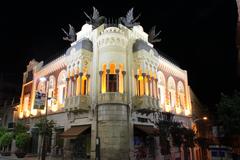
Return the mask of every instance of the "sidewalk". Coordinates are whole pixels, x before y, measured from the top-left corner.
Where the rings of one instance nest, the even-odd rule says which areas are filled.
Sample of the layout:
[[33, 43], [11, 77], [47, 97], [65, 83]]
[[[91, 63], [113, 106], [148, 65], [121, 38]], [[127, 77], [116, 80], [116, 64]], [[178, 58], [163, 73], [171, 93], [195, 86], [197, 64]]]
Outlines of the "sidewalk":
[[[38, 157], [37, 156], [27, 155], [23, 158], [18, 158], [14, 155], [16, 154], [12, 154], [11, 156], [1, 156], [0, 154], [0, 160], [38, 160]], [[54, 157], [48, 156], [47, 155], [46, 160], [60, 160], [63, 158], [59, 157]]]

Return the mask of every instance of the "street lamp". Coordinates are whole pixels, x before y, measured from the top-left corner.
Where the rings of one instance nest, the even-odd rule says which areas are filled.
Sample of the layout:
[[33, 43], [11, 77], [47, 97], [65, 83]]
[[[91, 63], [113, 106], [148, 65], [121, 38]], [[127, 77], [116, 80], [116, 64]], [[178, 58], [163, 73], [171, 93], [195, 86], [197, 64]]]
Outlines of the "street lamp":
[[195, 119], [194, 118], [193, 123], [197, 123], [196, 122], [201, 120], [205, 121], [208, 120], [208, 117], [204, 116], [205, 117]]
[[[204, 138], [204, 141], [202, 142], [206, 143], [205, 140], [206, 138], [208, 141], [208, 130], [205, 125], [207, 125], [202, 123], [202, 124], [195, 123], [199, 121], [207, 121], [208, 119], [208, 117], [207, 116], [203, 116], [203, 117], [195, 119], [193, 121], [194, 124], [193, 124], [195, 131], [196, 137], [197, 135], [196, 139], [200, 138]], [[201, 149], [201, 156], [204, 160], [206, 158], [203, 151], [205, 149], [201, 146], [200, 145]], [[202, 129], [202, 132], [198, 132], [200, 131], [200, 126]], [[205, 128], [202, 128], [203, 126]]]
[[44, 82], [48, 79], [45, 77], [41, 77], [38, 79], [42, 82]]
[[193, 120], [193, 127], [195, 131], [196, 134], [198, 131], [197, 127], [197, 123], [195, 122], [202, 121], [207, 121], [208, 119], [208, 117], [204, 116], [205, 117], [198, 118]]

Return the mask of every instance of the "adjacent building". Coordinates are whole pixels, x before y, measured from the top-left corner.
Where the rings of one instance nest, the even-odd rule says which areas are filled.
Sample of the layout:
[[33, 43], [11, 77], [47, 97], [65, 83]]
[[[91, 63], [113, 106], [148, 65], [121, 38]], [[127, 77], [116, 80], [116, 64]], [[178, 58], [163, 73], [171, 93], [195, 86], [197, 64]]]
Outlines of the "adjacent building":
[[[106, 21], [96, 26], [94, 23], [84, 24], [79, 32], [76, 33], [76, 39], [67, 50], [64, 54], [47, 64], [33, 60], [28, 64], [26, 72], [24, 72], [22, 90], [20, 102], [17, 109], [19, 121], [23, 121], [27, 124], [32, 135], [32, 152], [36, 153], [40, 145], [39, 135], [34, 124], [47, 113], [47, 118], [54, 121], [56, 124], [51, 137], [48, 141], [48, 152], [54, 155], [64, 155], [65, 158], [74, 157], [89, 159], [96, 159], [97, 155], [103, 160], [117, 159], [116, 160], [136, 159], [137, 150], [142, 147], [143, 156], [153, 159], [158, 159], [163, 158], [160, 152], [158, 139], [149, 139], [148, 135], [152, 133], [155, 127], [150, 120], [154, 118], [151, 113], [157, 111], [171, 112], [176, 115], [175, 119], [182, 122], [187, 127], [192, 128], [191, 113], [192, 115], [191, 101], [188, 80], [187, 71], [180, 68], [163, 57], [161, 55], [148, 40], [148, 35], [141, 26], [137, 24], [130, 27], [118, 21], [115, 23]], [[40, 93], [44, 94], [48, 97], [42, 109], [37, 108], [35, 96]], [[178, 152], [170, 155], [177, 159], [181, 156]]]

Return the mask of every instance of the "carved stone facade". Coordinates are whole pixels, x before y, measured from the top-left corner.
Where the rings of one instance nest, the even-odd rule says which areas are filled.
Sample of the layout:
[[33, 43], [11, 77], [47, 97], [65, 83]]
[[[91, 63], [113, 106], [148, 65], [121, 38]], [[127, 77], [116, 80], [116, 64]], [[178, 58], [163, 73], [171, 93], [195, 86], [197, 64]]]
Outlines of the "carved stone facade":
[[[24, 77], [21, 102], [18, 108], [19, 120], [31, 119], [30, 127], [34, 127], [34, 123], [42, 116], [46, 115], [46, 105], [47, 107], [48, 118], [53, 120], [57, 123], [53, 135], [57, 135], [59, 128], [66, 132], [60, 134], [64, 139], [64, 157], [69, 158], [73, 152], [77, 152], [76, 148], [86, 141], [83, 155], [77, 158], [95, 159], [98, 155], [104, 160], [124, 160], [128, 159], [134, 150], [137, 142], [135, 140], [137, 130], [135, 126], [140, 124], [144, 126], [155, 126], [148, 120], [154, 118], [144, 114], [144, 111], [150, 112], [159, 111], [171, 112], [175, 114], [178, 120], [183, 122], [187, 127], [191, 127], [191, 105], [187, 75], [187, 71], [180, 68], [164, 58], [155, 50], [152, 44], [148, 42], [148, 34], [144, 32], [142, 27], [138, 25], [128, 28], [121, 24], [117, 24], [115, 28], [104, 24], [94, 29], [89, 24], [85, 24], [77, 34], [77, 39], [62, 56], [47, 64], [39, 63], [35, 61], [30, 62]], [[35, 109], [35, 97], [37, 91], [47, 94], [48, 99], [43, 110]], [[27, 76], [30, 70], [33, 74], [32, 80], [27, 81]], [[57, 144], [53, 137], [51, 142], [52, 146], [52, 151], [55, 151], [53, 144]], [[40, 81], [43, 77], [47, 78], [44, 82]], [[74, 137], [73, 131], [78, 135]], [[81, 140], [81, 136], [86, 137]]]

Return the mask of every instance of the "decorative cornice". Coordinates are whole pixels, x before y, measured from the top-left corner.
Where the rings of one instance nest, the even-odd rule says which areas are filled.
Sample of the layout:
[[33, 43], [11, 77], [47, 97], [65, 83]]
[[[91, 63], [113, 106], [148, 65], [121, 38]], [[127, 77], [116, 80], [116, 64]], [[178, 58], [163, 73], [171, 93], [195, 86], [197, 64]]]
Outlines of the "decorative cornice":
[[124, 32], [120, 29], [116, 27], [108, 27], [110, 28], [106, 28], [102, 33], [101, 31], [99, 38], [98, 36], [97, 43], [99, 48], [102, 48], [106, 46], [117, 46], [125, 48], [125, 47], [127, 43], [127, 39], [124, 34]]
[[35, 73], [36, 77], [36, 78], [40, 78], [40, 77], [48, 75], [60, 69], [62, 69], [66, 67], [65, 57], [65, 53], [64, 55], [56, 59], [42, 67], [39, 71]]

